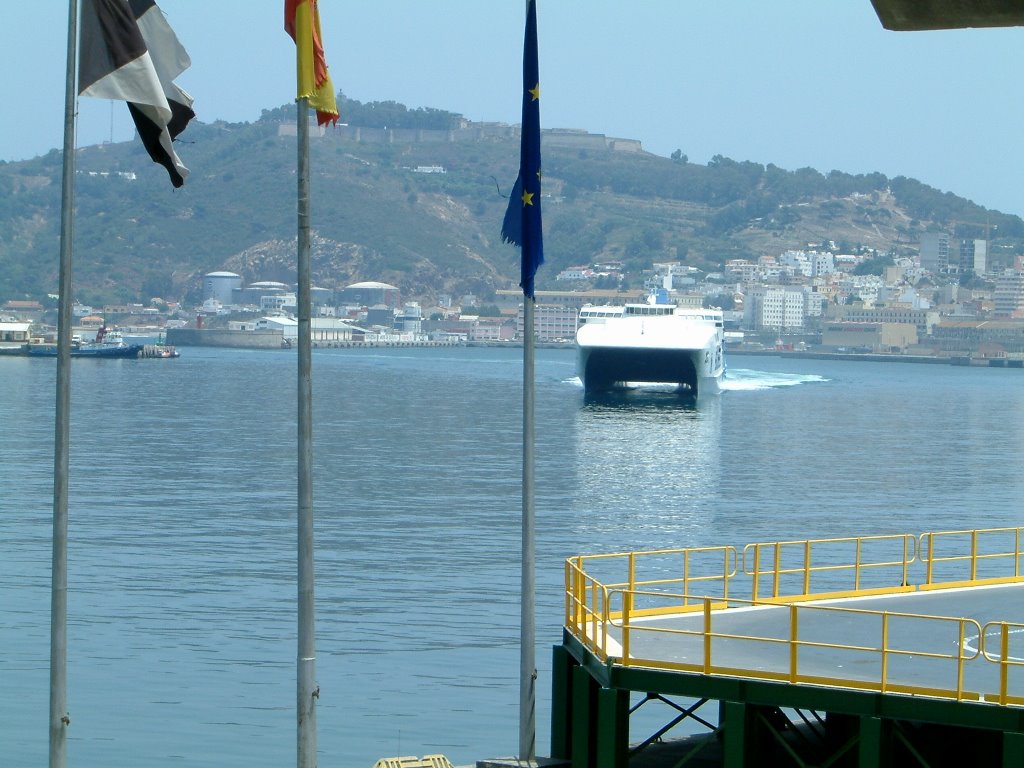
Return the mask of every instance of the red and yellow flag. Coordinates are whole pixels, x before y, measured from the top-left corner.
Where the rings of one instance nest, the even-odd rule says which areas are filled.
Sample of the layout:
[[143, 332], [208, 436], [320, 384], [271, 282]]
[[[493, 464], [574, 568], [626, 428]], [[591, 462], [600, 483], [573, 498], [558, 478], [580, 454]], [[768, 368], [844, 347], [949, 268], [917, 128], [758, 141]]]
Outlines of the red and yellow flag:
[[317, 0], [285, 0], [285, 29], [296, 43], [297, 59], [297, 99], [308, 98], [310, 107], [316, 110], [318, 124], [335, 123], [339, 117], [334, 89], [328, 70], [323, 48], [317, 4]]

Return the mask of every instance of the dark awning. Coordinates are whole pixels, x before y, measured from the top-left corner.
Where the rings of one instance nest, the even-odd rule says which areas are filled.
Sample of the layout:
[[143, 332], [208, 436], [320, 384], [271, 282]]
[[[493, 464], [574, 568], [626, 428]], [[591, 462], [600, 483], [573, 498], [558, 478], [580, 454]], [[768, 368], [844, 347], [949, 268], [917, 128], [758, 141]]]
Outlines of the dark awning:
[[1024, 26], [1024, 0], [871, 0], [876, 12], [885, 29], [900, 31], [947, 29], [974, 27], [993, 27]]

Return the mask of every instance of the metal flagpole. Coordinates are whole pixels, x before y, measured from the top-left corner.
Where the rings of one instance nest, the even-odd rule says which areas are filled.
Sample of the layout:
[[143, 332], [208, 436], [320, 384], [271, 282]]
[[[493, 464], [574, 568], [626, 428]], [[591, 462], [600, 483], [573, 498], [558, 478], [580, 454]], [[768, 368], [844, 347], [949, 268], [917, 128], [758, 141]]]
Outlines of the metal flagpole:
[[[535, 314], [534, 274], [543, 258], [540, 211], [541, 197], [539, 102], [540, 93], [536, 27], [536, 0], [525, 0], [526, 20], [523, 55], [523, 108], [519, 178], [510, 203], [511, 218], [507, 212], [502, 232], [503, 238], [519, 245], [522, 252], [522, 286], [524, 295], [522, 497], [521, 603], [519, 757], [521, 761], [534, 761], [536, 749], [536, 685], [537, 675], [535, 655], [535, 507], [534, 500], [535, 432]], [[515, 221], [519, 222], [519, 232], [505, 230]], [[516, 188], [522, 193], [516, 201]]]
[[298, 232], [297, 237], [298, 249], [298, 412], [297, 416], [298, 480], [298, 638], [297, 661], [297, 768], [315, 768], [317, 747], [316, 736], [316, 701], [320, 693], [315, 681], [315, 638], [312, 483], [312, 434], [310, 234], [308, 96], [297, 100], [298, 172]]
[[78, 0], [69, 1], [60, 237], [58, 332], [58, 353], [56, 383], [51, 600], [49, 750], [49, 768], [64, 768], [66, 761], [67, 728], [70, 722], [67, 710], [67, 550], [70, 398], [70, 358], [72, 290], [72, 251], [73, 229], [76, 78]]
[[536, 718], [535, 607], [534, 454], [535, 430], [534, 416], [535, 378], [534, 298], [524, 295], [523, 433], [522, 460], [522, 541], [521, 586], [520, 699], [519, 760], [533, 760], [535, 756]]

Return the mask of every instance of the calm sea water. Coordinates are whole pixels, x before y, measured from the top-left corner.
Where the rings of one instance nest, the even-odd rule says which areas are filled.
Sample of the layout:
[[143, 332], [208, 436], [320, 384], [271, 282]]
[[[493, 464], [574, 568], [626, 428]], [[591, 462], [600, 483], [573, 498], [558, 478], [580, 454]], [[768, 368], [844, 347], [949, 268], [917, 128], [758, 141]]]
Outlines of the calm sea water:
[[[293, 353], [190, 349], [172, 361], [74, 361], [69, 554], [69, 765], [282, 766], [295, 760], [295, 359]], [[1020, 525], [1024, 478], [1024, 371], [733, 356], [725, 393], [695, 407], [663, 393], [649, 392], [585, 403], [570, 351], [537, 351], [538, 752], [547, 754], [551, 646], [560, 641], [562, 560], [572, 554], [833, 536]], [[321, 766], [370, 766], [382, 755], [445, 753], [457, 764], [516, 752], [518, 743], [521, 349], [394, 350], [316, 350], [314, 357], [318, 738]], [[45, 765], [47, 744], [54, 361], [2, 358], [0, 373], [0, 766]]]

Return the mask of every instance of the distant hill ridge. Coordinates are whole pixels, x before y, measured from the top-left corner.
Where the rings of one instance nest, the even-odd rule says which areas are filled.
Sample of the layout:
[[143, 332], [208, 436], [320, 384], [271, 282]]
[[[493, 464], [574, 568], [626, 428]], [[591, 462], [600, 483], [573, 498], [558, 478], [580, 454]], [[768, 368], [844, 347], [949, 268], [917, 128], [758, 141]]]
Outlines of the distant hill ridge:
[[[992, 253], [1024, 252], [1024, 224], [1019, 217], [992, 211], [909, 178], [800, 169], [794, 171], [716, 155], [706, 164], [690, 163], [681, 150], [666, 158], [643, 152], [639, 141], [569, 130], [544, 132], [546, 263], [537, 279], [541, 290], [565, 267], [602, 261], [623, 262], [629, 284], [636, 285], [653, 262], [680, 261], [713, 273], [731, 258], [751, 258], [832, 240], [844, 253], [866, 248], [913, 255], [922, 232], [940, 229], [964, 238], [994, 234]], [[397, 284], [406, 297], [429, 299], [443, 293], [488, 296], [517, 282], [519, 251], [500, 242], [499, 229], [518, 164], [518, 126], [469, 122], [455, 113], [384, 102], [362, 103], [340, 97], [345, 128], [329, 129], [311, 145], [314, 282], [328, 288], [368, 279]], [[185, 187], [173, 192], [136, 141], [85, 147], [77, 154], [75, 242], [75, 297], [90, 305], [152, 299], [199, 300], [203, 273], [230, 268], [248, 280], [294, 281], [295, 196], [294, 179], [294, 104], [268, 110], [254, 123], [193, 124], [183, 136], [179, 152], [193, 173]], [[41, 299], [56, 292], [61, 160], [59, 150], [33, 160], [0, 164], [0, 299]], [[416, 172], [432, 166], [446, 172]]]

